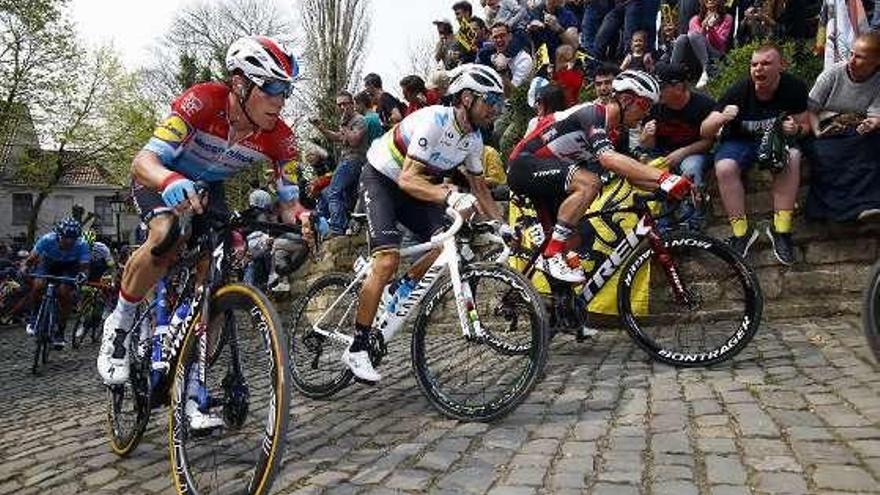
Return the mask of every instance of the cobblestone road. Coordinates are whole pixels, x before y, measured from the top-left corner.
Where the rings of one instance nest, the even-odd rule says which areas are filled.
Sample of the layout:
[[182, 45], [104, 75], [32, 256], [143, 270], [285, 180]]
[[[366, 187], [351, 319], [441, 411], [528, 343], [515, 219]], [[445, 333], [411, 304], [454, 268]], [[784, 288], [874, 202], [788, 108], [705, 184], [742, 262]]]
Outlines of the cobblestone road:
[[[679, 370], [651, 363], [621, 332], [607, 332], [591, 345], [577, 344], [567, 337], [555, 339], [546, 378], [516, 412], [498, 424], [463, 424], [441, 418], [422, 398], [404, 359], [393, 369], [385, 368], [383, 385], [373, 388], [355, 386], [332, 402], [314, 402], [295, 395], [289, 451], [276, 484], [276, 493], [489, 493], [494, 494], [571, 493], [661, 495], [775, 493], [880, 493], [880, 371], [866, 350], [854, 318], [774, 322], [765, 325], [756, 341], [733, 362], [708, 370]], [[93, 369], [94, 347], [55, 355], [47, 376], [35, 380], [29, 374], [31, 351], [20, 328], [0, 330], [0, 494], [61, 493], [171, 493], [164, 439], [165, 414], [155, 414], [146, 439], [130, 459], [118, 459], [106, 446], [104, 394]], [[402, 355], [409, 346], [398, 339], [396, 352]]]

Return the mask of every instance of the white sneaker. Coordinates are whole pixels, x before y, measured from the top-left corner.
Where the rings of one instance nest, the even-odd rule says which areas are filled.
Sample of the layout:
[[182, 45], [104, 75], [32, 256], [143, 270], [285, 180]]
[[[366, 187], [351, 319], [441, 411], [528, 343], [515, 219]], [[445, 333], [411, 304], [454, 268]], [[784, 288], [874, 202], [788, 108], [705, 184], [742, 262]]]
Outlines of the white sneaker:
[[709, 78], [709, 77], [706, 71], [704, 70], [701, 75], [695, 86], [697, 90], [698, 89], [702, 89], [708, 84]]
[[275, 285], [278, 281], [280, 277], [277, 273], [273, 272], [271, 272], [268, 277], [267, 282], [267, 287], [271, 287]]
[[573, 269], [569, 266], [561, 253], [557, 254], [549, 258], [542, 256], [538, 263], [537, 268], [546, 273], [555, 279], [570, 283], [583, 283], [586, 279], [582, 268]]
[[212, 429], [224, 426], [225, 422], [221, 417], [210, 413], [204, 413], [199, 410], [197, 401], [193, 399], [188, 399], [185, 408], [185, 412], [189, 420], [189, 425], [192, 430], [205, 430]]
[[97, 360], [97, 366], [99, 374], [106, 385], [118, 385], [128, 381], [129, 373], [129, 358], [128, 354], [129, 340], [128, 332], [120, 327], [120, 317], [114, 312], [104, 323], [102, 341]]
[[34, 336], [36, 332], [35, 326], [31, 323], [27, 323], [25, 329], [28, 336]]
[[357, 378], [371, 382], [377, 382], [381, 380], [381, 376], [373, 367], [367, 351], [350, 352], [347, 348], [342, 355], [341, 361], [348, 366]]
[[590, 327], [585, 325], [580, 328], [579, 333], [582, 338], [591, 338], [599, 334], [599, 329]]
[[81, 338], [85, 333], [85, 328], [83, 323], [80, 323], [77, 327], [75, 331], [75, 337], [77, 338]]
[[273, 292], [290, 292], [290, 286], [288, 282], [287, 281], [284, 281], [277, 283], [272, 289]]

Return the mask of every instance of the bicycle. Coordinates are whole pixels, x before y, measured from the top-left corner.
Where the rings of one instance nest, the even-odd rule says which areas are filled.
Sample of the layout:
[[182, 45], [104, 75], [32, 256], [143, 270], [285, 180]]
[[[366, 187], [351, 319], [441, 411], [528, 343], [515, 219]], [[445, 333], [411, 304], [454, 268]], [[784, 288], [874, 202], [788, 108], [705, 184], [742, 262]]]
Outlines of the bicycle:
[[35, 349], [34, 358], [31, 370], [32, 374], [37, 375], [41, 371], [41, 367], [46, 365], [48, 361], [49, 350], [51, 346], [51, 331], [58, 326], [58, 311], [57, 284], [71, 284], [78, 287], [79, 283], [76, 278], [38, 274], [31, 274], [30, 277], [34, 278], [45, 279], [47, 283], [41, 303], [34, 321], [34, 333]]
[[[258, 224], [235, 213], [228, 217], [206, 212], [202, 217], [211, 227], [193, 237], [170, 272], [157, 287], [152, 301], [142, 303], [130, 332], [130, 378], [127, 383], [108, 387], [108, 424], [111, 449], [123, 457], [134, 451], [143, 435], [153, 407], [169, 405], [168, 440], [174, 486], [178, 493], [227, 493], [268, 494], [285, 450], [290, 398], [286, 343], [276, 311], [265, 295], [253, 286], [228, 282], [230, 255], [227, 239], [230, 230], [246, 224]], [[154, 256], [163, 257], [174, 248], [179, 238], [188, 236], [190, 217], [175, 217], [170, 233], [153, 251]], [[194, 402], [202, 413], [219, 410], [222, 424], [208, 429], [195, 429], [189, 424], [188, 403]], [[295, 227], [263, 223], [261, 227], [268, 230], [293, 231]], [[169, 325], [167, 333], [156, 338], [154, 331], [159, 325]]]
[[78, 306], [77, 315], [72, 326], [71, 345], [75, 348], [80, 348], [88, 336], [92, 344], [99, 341], [103, 318], [105, 310], [108, 306], [109, 296], [112, 288], [106, 280], [96, 282], [86, 282], [81, 287], [81, 294]]
[[880, 362], [880, 260], [871, 267], [871, 269], [868, 279], [868, 284], [863, 295], [862, 323], [864, 332], [867, 342], [877, 361]]
[[[369, 353], [375, 367], [389, 354], [387, 345], [403, 326], [409, 314], [416, 314], [411, 341], [412, 368], [421, 391], [433, 406], [446, 416], [461, 420], [491, 421], [507, 414], [526, 398], [542, 372], [547, 358], [546, 316], [538, 295], [521, 274], [503, 264], [493, 263], [473, 263], [461, 267], [456, 235], [464, 224], [461, 214], [449, 208], [446, 213], [453, 219], [452, 227], [426, 242], [401, 249], [401, 257], [408, 257], [442, 247], [441, 254], [408, 295], [379, 311], [374, 322]], [[315, 399], [328, 398], [349, 385], [354, 375], [339, 358], [353, 341], [354, 317], [361, 285], [372, 268], [372, 262], [359, 256], [352, 273], [331, 273], [318, 278], [294, 304], [290, 324], [290, 361], [293, 384], [305, 396]]]
[[[622, 238], [602, 263], [594, 262], [592, 268], [587, 270], [585, 282], [577, 286], [547, 277], [551, 292], [547, 300], [552, 335], [560, 331], [576, 334], [578, 342], [585, 340], [588, 331], [587, 310], [589, 304], [609, 280], [618, 275], [617, 308], [619, 318], [631, 339], [654, 360], [679, 367], [709, 366], [732, 358], [748, 344], [759, 329], [763, 305], [763, 297], [758, 280], [752, 269], [726, 243], [704, 235], [688, 231], [658, 232], [650, 202], [666, 200], [661, 194], [654, 193], [649, 195], [636, 195], [632, 206], [619, 207], [620, 201], [610, 202], [598, 211], [587, 213], [581, 221], [600, 217], [609, 224], [616, 224], [612, 217], [621, 213], [635, 213], [638, 219], [634, 227], [623, 231]], [[536, 271], [536, 263], [550, 237], [541, 222], [522, 216], [516, 225], [511, 258], [517, 260], [522, 272], [531, 280]], [[516, 197], [515, 202], [525, 207], [525, 200]], [[700, 327], [696, 332], [689, 331], [692, 326]], [[618, 188], [629, 183], [620, 180]]]

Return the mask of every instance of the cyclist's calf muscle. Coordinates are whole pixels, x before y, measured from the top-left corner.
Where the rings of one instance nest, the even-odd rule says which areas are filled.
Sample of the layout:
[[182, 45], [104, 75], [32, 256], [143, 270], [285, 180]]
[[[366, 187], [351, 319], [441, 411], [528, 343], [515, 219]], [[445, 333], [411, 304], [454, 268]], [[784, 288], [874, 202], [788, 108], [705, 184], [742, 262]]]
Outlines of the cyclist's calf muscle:
[[[138, 300], [143, 299], [165, 273], [174, 260], [177, 249], [173, 249], [166, 255], [160, 258], [155, 257], [151, 251], [163, 241], [170, 230], [173, 222], [173, 217], [169, 215], [160, 215], [153, 218], [149, 223], [148, 238], [131, 256], [125, 267], [122, 278], [121, 287], [125, 293]], [[178, 241], [178, 246], [187, 240], [181, 237]]]
[[569, 195], [560, 206], [557, 215], [558, 219], [573, 225], [583, 216], [589, 206], [599, 193], [601, 186], [599, 179], [596, 175], [584, 169], [579, 169], [573, 176], [569, 189]]

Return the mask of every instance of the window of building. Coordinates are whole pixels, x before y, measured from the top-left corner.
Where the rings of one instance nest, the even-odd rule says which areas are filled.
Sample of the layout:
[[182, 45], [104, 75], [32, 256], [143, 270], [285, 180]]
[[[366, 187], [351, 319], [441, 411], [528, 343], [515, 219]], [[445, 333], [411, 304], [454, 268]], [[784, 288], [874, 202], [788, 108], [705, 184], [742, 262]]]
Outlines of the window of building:
[[12, 226], [27, 226], [31, 217], [33, 209], [33, 195], [29, 193], [12, 193]]

